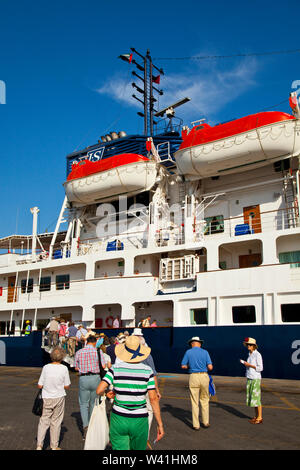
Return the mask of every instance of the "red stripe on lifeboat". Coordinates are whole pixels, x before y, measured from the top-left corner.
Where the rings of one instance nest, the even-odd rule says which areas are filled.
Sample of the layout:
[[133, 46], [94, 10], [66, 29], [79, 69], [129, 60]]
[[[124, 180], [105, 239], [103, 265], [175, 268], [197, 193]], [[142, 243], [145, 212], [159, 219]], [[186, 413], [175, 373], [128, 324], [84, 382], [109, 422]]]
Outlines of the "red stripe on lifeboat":
[[212, 142], [239, 134], [250, 131], [257, 128], [276, 123], [281, 121], [294, 120], [294, 116], [281, 112], [263, 112], [244, 117], [227, 123], [217, 125], [213, 127], [205, 123], [196, 126], [186, 135], [183, 134], [183, 141], [179, 149], [183, 149]]
[[121, 154], [110, 157], [102, 160], [96, 161], [91, 161], [87, 159], [81, 161], [76, 164], [73, 164], [72, 169], [67, 178], [67, 182], [68, 181], [81, 178], [86, 177], [90, 175], [114, 169], [127, 164], [140, 162], [143, 161], [147, 162], [149, 159], [143, 156], [137, 154], [130, 153], [126, 154]]

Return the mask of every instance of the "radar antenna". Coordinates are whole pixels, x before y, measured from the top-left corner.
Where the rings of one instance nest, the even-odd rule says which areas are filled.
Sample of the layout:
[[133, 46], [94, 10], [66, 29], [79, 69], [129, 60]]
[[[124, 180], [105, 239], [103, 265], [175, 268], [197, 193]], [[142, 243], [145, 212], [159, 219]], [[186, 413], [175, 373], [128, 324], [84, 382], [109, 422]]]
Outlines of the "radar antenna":
[[169, 120], [169, 122], [167, 126], [167, 130], [169, 127], [172, 132], [173, 128], [172, 121], [175, 116], [175, 109], [180, 106], [190, 101], [191, 99], [187, 97], [186, 97], [181, 100], [180, 100], [173, 104], [168, 106], [161, 110], [156, 113], [155, 112], [155, 117], [159, 117], [163, 118], [164, 114]]

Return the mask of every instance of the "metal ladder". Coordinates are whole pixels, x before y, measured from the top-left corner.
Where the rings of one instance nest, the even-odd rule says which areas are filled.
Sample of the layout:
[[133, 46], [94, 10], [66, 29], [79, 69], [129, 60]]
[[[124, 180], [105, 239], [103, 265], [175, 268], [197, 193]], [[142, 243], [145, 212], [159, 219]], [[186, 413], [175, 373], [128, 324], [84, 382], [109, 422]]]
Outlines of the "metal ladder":
[[288, 228], [293, 228], [297, 226], [297, 220], [299, 216], [299, 209], [295, 203], [296, 199], [295, 182], [294, 177], [288, 172], [284, 172], [283, 177], [284, 175], [283, 186], [283, 191], [286, 208], [287, 220]]

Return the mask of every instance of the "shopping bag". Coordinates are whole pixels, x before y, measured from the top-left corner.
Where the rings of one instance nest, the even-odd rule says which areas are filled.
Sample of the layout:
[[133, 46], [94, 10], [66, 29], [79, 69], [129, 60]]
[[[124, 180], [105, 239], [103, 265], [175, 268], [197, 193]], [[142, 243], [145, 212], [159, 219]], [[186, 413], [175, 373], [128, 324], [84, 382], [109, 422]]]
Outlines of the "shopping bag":
[[99, 404], [99, 399], [96, 399], [95, 404], [90, 420], [87, 432], [85, 441], [84, 450], [104, 450], [109, 442], [109, 428], [107, 416], [106, 412], [105, 395]]
[[213, 396], [217, 393], [216, 392], [215, 386], [213, 382], [212, 376], [209, 375], [209, 392], [210, 396]]
[[34, 401], [33, 407], [32, 409], [32, 413], [37, 416], [42, 416], [43, 408], [42, 390], [39, 390], [37, 395]]

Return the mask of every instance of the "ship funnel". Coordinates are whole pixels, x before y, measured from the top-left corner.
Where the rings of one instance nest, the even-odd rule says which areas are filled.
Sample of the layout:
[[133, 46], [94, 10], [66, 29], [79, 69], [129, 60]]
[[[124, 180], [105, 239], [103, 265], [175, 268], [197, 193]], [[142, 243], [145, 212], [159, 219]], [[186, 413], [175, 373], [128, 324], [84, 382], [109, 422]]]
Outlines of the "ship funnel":
[[119, 137], [118, 133], [114, 132], [111, 132], [110, 135], [113, 141], [114, 140], [115, 140], [119, 138]]
[[111, 136], [108, 134], [106, 135], [105, 136], [107, 142], [108, 142], [112, 140]]
[[119, 135], [119, 138], [126, 137], [127, 135], [125, 131], [120, 131], [118, 135]]

